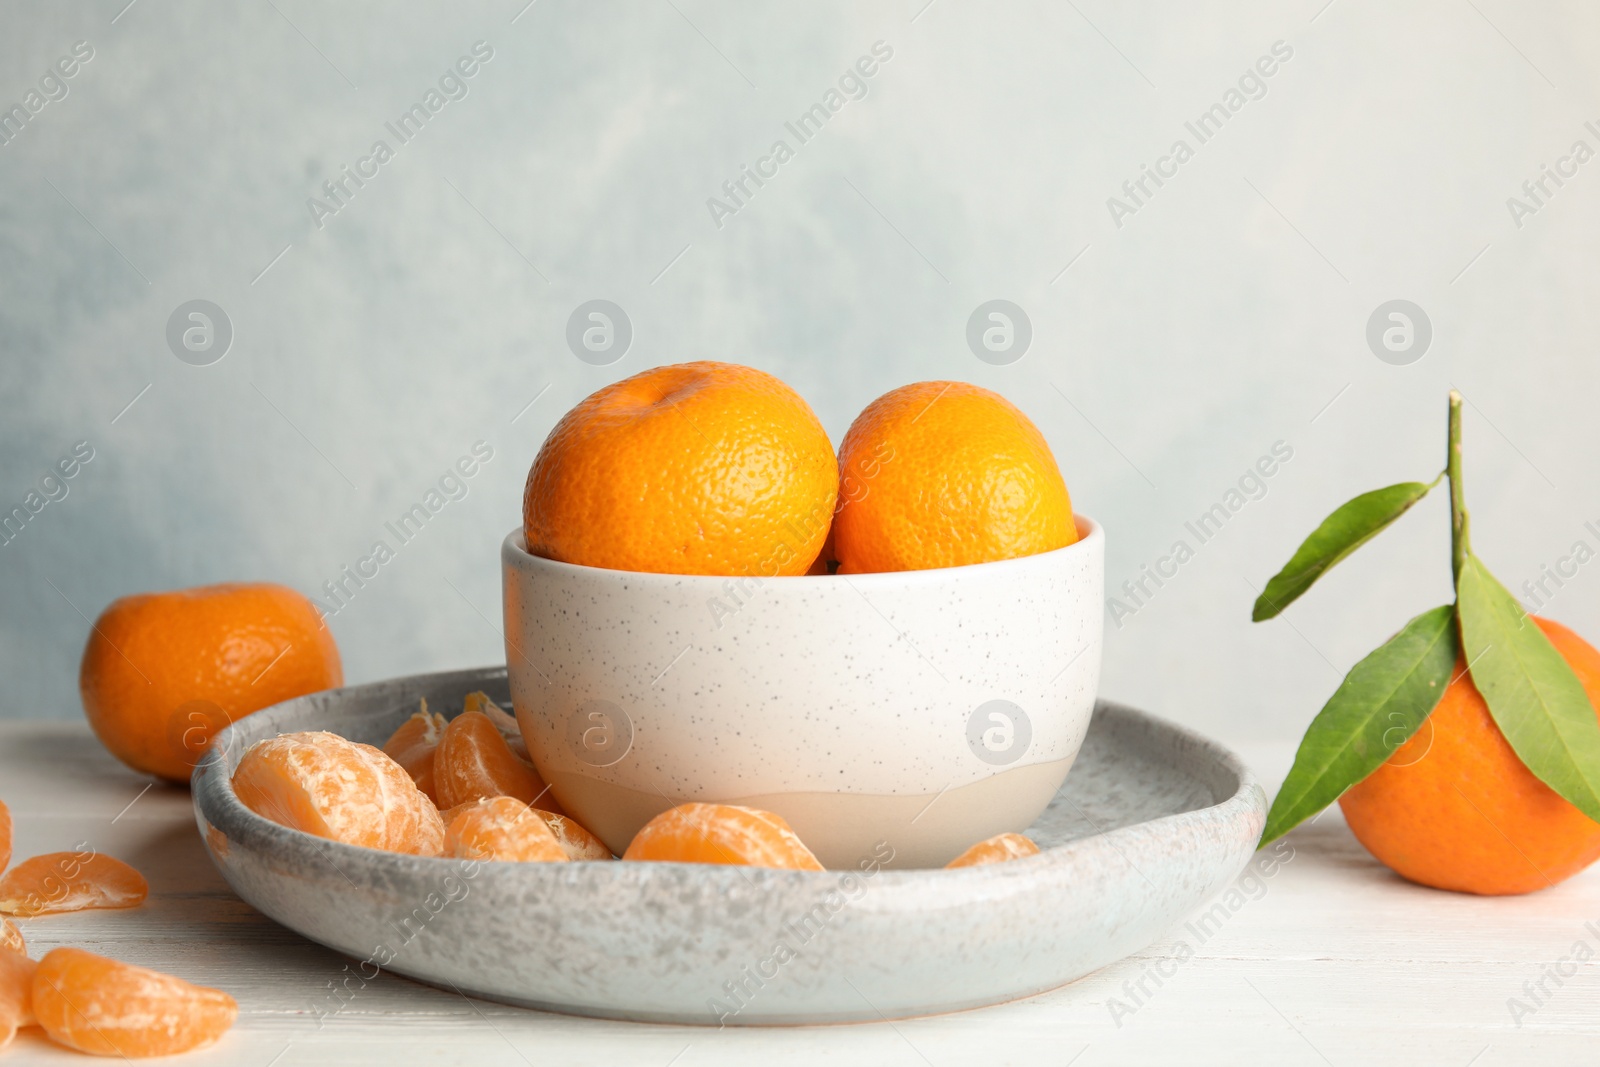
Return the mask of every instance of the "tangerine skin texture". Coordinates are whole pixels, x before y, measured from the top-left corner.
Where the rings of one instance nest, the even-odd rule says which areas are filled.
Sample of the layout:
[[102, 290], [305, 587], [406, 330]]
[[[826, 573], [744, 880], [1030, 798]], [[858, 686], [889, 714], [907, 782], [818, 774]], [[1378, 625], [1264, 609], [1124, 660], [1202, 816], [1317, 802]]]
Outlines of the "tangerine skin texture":
[[1041, 850], [1031, 839], [1021, 834], [1008, 832], [989, 838], [974, 845], [948, 864], [946, 868], [959, 868], [997, 863], [1037, 855]]
[[241, 758], [232, 783], [241, 802], [258, 814], [287, 827], [352, 845], [429, 856], [441, 855], [445, 827], [435, 806], [399, 764], [378, 749], [325, 732], [288, 733], [256, 743]]
[[4, 802], [0, 800], [0, 872], [4, 871], [9, 864], [12, 852], [13, 832], [13, 824], [9, 809]]
[[134, 1058], [176, 1054], [210, 1044], [231, 1027], [237, 1015], [237, 1004], [231, 996], [218, 990], [191, 984], [181, 979], [70, 948], [56, 948], [40, 960], [32, 982], [33, 1012], [52, 1041], [94, 1055]]
[[0, 880], [0, 912], [27, 917], [92, 909], [114, 909], [136, 907], [148, 897], [148, 883], [138, 871], [122, 861], [95, 852], [56, 852], [32, 857], [11, 868]]
[[[1346, 791], [1339, 803], [1352, 832], [1372, 855], [1406, 879], [1435, 888], [1487, 895], [1523, 894], [1564, 880], [1600, 858], [1600, 826], [1543, 783], [1522, 764], [1494, 722], [1485, 701], [1466, 672], [1465, 663], [1458, 661], [1455, 679], [1420, 729], [1369, 777]], [[1600, 708], [1600, 652], [1560, 623], [1531, 616], [1577, 674], [1592, 704]]]
[[[272, 583], [215, 585], [119, 598], [106, 608], [91, 630], [80, 667], [80, 695], [91, 729], [115, 756], [133, 769], [175, 782], [187, 783], [211, 733], [247, 714], [294, 697], [343, 685], [342, 667], [335, 641], [311, 603], [300, 592]], [[182, 710], [195, 701], [208, 702], [192, 718]], [[186, 749], [185, 736], [198, 744]]]
[[833, 524], [834, 551], [843, 574], [953, 567], [1032, 555], [1064, 547], [1078, 540], [1068, 489], [1047, 442], [1027, 416], [999, 394], [966, 383], [935, 381], [910, 384], [889, 392], [869, 405], [852, 424], [839, 450], [840, 502]]
[[825, 869], [782, 817], [759, 809], [724, 804], [686, 803], [657, 815], [638, 832], [624, 853], [623, 860], [637, 860], [742, 865], [819, 871]]
[[445, 841], [445, 855], [458, 859], [508, 862], [569, 862], [569, 856], [547, 822], [535, 810], [517, 798], [502, 796], [470, 802], [456, 810], [447, 826]]
[[550, 433], [530, 469], [524, 496], [525, 541], [529, 553], [568, 563], [621, 570], [694, 575], [769, 576], [804, 574], [821, 551], [838, 489], [838, 469], [828, 436], [807, 402], [777, 378], [748, 366], [704, 361], [654, 368], [597, 391], [568, 412]]

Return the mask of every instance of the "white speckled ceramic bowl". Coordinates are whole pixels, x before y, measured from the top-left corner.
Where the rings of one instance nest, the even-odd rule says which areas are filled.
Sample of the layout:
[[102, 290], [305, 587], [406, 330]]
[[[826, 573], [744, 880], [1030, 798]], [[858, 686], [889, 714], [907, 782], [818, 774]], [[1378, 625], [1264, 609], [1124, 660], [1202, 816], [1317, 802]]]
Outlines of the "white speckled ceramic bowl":
[[744, 579], [628, 572], [576, 566], [529, 555], [519, 529], [502, 543], [505, 632], [512, 700], [531, 755], [561, 804], [620, 854], [643, 822], [672, 805], [692, 800], [748, 804], [782, 814], [829, 868], [853, 868], [889, 841], [899, 867], [941, 866], [978, 839], [1030, 826], [1060, 787], [1084, 739], [1097, 690], [1102, 644], [1104, 537], [1099, 524], [1079, 515], [1080, 541], [1056, 552], [964, 567], [876, 574]]

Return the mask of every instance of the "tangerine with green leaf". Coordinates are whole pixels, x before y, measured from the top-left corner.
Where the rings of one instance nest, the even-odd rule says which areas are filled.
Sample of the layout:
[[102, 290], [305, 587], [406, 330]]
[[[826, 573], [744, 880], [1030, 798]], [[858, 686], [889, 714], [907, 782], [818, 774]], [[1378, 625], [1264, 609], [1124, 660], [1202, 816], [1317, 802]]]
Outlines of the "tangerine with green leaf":
[[[1454, 678], [1421, 728], [1371, 775], [1349, 788], [1338, 801], [1353, 834], [1376, 858], [1407, 879], [1438, 888], [1488, 895], [1520, 894], [1554, 885], [1600, 859], [1600, 826], [1533, 774], [1519, 759], [1497, 724], [1462, 660]], [[1600, 708], [1600, 652], [1568, 628], [1550, 620], [1531, 617], [1577, 675], [1591, 703]]]
[[1450, 486], [1451, 555], [1456, 601], [1420, 614], [1352, 669], [1307, 729], [1287, 778], [1271, 805], [1261, 842], [1265, 845], [1338, 799], [1355, 836], [1375, 857], [1405, 878], [1431, 887], [1489, 895], [1524, 893], [1558, 883], [1600, 857], [1600, 652], [1560, 624], [1530, 617], [1473, 552], [1461, 478], [1461, 395], [1451, 391], [1446, 469], [1430, 483], [1403, 483], [1358, 496], [1331, 513], [1263, 590], [1252, 613], [1257, 622], [1275, 617], [1341, 561], [1396, 521], [1446, 477]]

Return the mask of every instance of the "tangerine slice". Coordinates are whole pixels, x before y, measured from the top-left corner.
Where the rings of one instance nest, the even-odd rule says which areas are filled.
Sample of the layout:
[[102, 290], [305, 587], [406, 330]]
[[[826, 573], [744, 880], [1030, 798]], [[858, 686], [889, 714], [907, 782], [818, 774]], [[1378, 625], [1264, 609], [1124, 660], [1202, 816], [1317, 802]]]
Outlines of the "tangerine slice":
[[300, 732], [263, 740], [246, 752], [234, 774], [233, 785], [240, 800], [258, 814], [287, 827], [352, 845], [429, 856], [441, 854], [444, 828], [436, 807], [398, 763], [378, 749], [325, 732]]
[[1040, 850], [1036, 843], [1022, 834], [1007, 832], [989, 838], [974, 845], [946, 865], [947, 869], [990, 864], [1023, 858], [1038, 854]]
[[506, 741], [508, 746], [519, 759], [531, 766], [532, 761], [521, 732], [520, 726], [515, 718], [504, 710], [485, 693], [480, 691], [476, 691], [467, 695], [464, 704], [464, 711], [480, 711], [488, 717]]
[[12, 819], [8, 808], [4, 802], [0, 800], [0, 871], [4, 871], [9, 864], [12, 852]]
[[136, 1057], [169, 1055], [188, 1051], [216, 1041], [233, 1023], [237, 1015], [237, 1001], [222, 991], [189, 983], [180, 978], [102, 957], [74, 948], [56, 948], [41, 959], [32, 979], [33, 1012], [51, 1039], [76, 1050], [97, 1055]]
[[500, 796], [467, 803], [451, 820], [445, 833], [445, 851], [448, 856], [462, 859], [513, 862], [567, 862], [568, 854], [550, 827], [530, 806], [515, 797]]
[[570, 817], [535, 808], [535, 812], [547, 824], [569, 859], [575, 861], [594, 861], [614, 859], [610, 849], [593, 834]]
[[48, 853], [30, 858], [15, 866], [0, 879], [0, 913], [29, 917], [97, 908], [115, 909], [139, 906], [148, 896], [148, 884], [139, 872], [124, 862], [86, 849], [81, 851]]
[[0, 1049], [4, 1048], [20, 1028], [36, 1024], [32, 1004], [31, 983], [38, 964], [20, 952], [0, 950]]
[[819, 871], [825, 869], [781, 816], [754, 808], [720, 804], [686, 803], [655, 816], [634, 836], [622, 859], [743, 865]]
[[441, 808], [450, 808], [472, 800], [508, 796], [545, 809], [562, 813], [536, 770], [515, 755], [489, 716], [480, 711], [468, 710], [449, 722], [435, 756], [435, 787]]
[[421, 710], [406, 720], [382, 746], [382, 751], [396, 761], [411, 777], [421, 791], [437, 803], [437, 797], [434, 786], [434, 755], [447, 723], [443, 716], [435, 712], [429, 713], [425, 697], [421, 702]]
[[26, 955], [27, 951], [26, 944], [21, 931], [8, 919], [0, 918], [0, 952], [11, 951]]

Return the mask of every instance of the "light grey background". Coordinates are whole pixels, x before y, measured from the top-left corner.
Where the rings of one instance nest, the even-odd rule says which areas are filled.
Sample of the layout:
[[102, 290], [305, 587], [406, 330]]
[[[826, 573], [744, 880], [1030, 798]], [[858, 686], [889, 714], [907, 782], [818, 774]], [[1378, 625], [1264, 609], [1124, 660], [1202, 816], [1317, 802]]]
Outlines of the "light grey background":
[[[1513, 590], [1582, 540], [1600, 550], [1595, 407], [1600, 160], [1590, 161], [1518, 228], [1506, 201], [1580, 139], [1600, 150], [1600, 11], [1581, 2], [1201, 3], [713, 5], [702, 0], [604, 5], [557, 0], [409, 7], [256, 0], [231, 5], [118, 0], [84, 5], [8, 5], [0, 27], [0, 105], [10, 107], [79, 39], [96, 55], [0, 154], [0, 510], [9, 510], [81, 439], [96, 456], [0, 555], [0, 715], [72, 718], [86, 622], [119, 594], [234, 579], [276, 579], [315, 596], [481, 439], [495, 457], [332, 621], [351, 682], [501, 659], [497, 543], [518, 521], [524, 472], [554, 419], [596, 387], [656, 364], [699, 358], [745, 361], [780, 375], [810, 400], [836, 440], [870, 399], [909, 380], [958, 377], [1004, 392], [1050, 438], [1078, 507], [1106, 524], [1112, 590], [1160, 556], [1278, 440], [1294, 458], [1135, 614], [1109, 626], [1103, 692], [1230, 739], [1296, 737], [1347, 668], [1413, 614], [1448, 598], [1447, 511], [1438, 495], [1273, 624], [1247, 621], [1257, 587], [1329, 509], [1356, 491], [1434, 474], [1442, 464], [1446, 389], [1465, 392], [1468, 484], [1478, 550]], [[314, 227], [305, 202], [376, 139], [479, 39], [494, 57], [338, 214]], [[880, 39], [894, 56], [734, 217], [714, 226], [705, 201], [768, 147]], [[624, 306], [636, 333], [625, 359], [607, 368], [580, 363], [563, 341], [568, 314], [595, 297]], [[207, 368], [180, 363], [164, 340], [168, 315], [191, 298], [219, 303], [236, 331], [226, 358]], [[1396, 297], [1416, 301], [1433, 321], [1432, 348], [1408, 367], [1380, 363], [1364, 341], [1369, 313]], [[1024, 359], [991, 367], [966, 348], [967, 316], [996, 297], [1024, 307], [1035, 333]], [[1280, 39], [1294, 54], [1208, 144], [1184, 130]], [[1182, 136], [1197, 154], [1119, 229], [1106, 202]], [[1589, 564], [1558, 593], [1549, 612], [1600, 638], [1600, 564]]]

